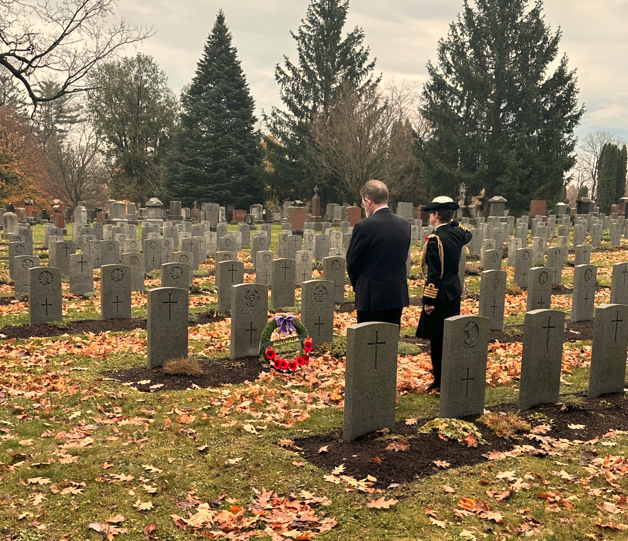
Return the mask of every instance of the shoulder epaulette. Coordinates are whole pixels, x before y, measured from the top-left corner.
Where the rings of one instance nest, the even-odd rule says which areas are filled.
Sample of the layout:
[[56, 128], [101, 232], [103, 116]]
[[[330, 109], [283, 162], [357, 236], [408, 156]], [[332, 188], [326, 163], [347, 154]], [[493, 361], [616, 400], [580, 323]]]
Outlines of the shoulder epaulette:
[[460, 222], [459, 227], [465, 231], [469, 232], [469, 230], [464, 224], [461, 223]]

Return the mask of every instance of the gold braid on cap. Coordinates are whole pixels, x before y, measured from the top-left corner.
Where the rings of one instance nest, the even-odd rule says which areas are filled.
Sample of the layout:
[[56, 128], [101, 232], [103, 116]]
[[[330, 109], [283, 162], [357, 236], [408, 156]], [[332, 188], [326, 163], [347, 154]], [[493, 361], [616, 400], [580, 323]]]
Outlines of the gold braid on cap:
[[437, 239], [440, 262], [441, 263], [440, 278], [442, 279], [444, 272], [444, 250], [442, 242], [438, 235], [434, 234], [430, 234], [424, 246], [421, 257], [420, 266], [422, 270], [425, 264], [428, 245], [429, 239], [433, 238]]

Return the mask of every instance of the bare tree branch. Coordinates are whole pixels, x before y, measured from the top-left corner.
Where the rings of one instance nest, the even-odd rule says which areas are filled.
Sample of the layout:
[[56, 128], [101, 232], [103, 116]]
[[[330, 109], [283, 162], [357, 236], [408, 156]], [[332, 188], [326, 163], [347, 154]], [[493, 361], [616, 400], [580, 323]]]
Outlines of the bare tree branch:
[[[140, 41], [153, 35], [152, 29], [142, 29], [131, 27], [122, 19], [116, 21], [117, 0], [37, 0], [33, 2], [14, 0], [0, 0], [0, 64], [23, 88], [35, 109], [38, 103], [53, 101], [64, 95], [86, 91], [91, 89], [83, 79], [97, 63], [116, 54], [123, 47]], [[40, 79], [52, 76], [59, 81], [59, 91], [50, 96], [37, 95], [36, 89]]]
[[578, 150], [577, 161], [575, 168], [574, 180], [578, 188], [586, 184], [589, 188], [589, 194], [592, 199], [596, 198], [598, 180], [597, 176], [599, 159], [602, 149], [606, 143], [614, 143], [620, 146], [625, 143], [622, 139], [606, 131], [597, 131], [587, 133], [583, 138]]

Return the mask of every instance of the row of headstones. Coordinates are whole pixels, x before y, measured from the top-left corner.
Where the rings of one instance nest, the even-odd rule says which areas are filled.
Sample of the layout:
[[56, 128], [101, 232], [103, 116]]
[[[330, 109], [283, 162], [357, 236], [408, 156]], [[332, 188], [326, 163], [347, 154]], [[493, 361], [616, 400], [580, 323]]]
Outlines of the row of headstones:
[[[271, 307], [275, 309], [294, 306], [295, 302], [295, 285], [299, 283], [304, 284], [312, 279], [312, 259], [311, 252], [300, 251], [296, 260], [284, 258], [275, 258], [274, 252], [270, 251], [257, 252], [256, 279], [256, 284], [267, 286], [271, 289]], [[232, 309], [231, 298], [232, 288], [244, 282], [244, 263], [233, 259], [216, 262], [216, 269], [215, 282], [218, 293], [218, 313]], [[346, 266], [346, 261], [343, 257], [331, 256], [323, 259], [323, 280], [335, 284], [332, 296], [335, 303], [340, 304], [344, 302]]]
[[[394, 429], [395, 422], [398, 330], [396, 325], [381, 323], [363, 323], [347, 328], [347, 347], [343, 438], [349, 442], [364, 434], [386, 428]], [[488, 343], [490, 322], [488, 318], [477, 316], [456, 316], [445, 320], [439, 418], [461, 418], [484, 413]], [[542, 403], [557, 403], [559, 399], [564, 335], [565, 314], [561, 311], [544, 309], [529, 312], [525, 314], [519, 397], [519, 407], [523, 410]], [[628, 342], [628, 305], [608, 304], [596, 308], [589, 389], [589, 397], [624, 391]]]

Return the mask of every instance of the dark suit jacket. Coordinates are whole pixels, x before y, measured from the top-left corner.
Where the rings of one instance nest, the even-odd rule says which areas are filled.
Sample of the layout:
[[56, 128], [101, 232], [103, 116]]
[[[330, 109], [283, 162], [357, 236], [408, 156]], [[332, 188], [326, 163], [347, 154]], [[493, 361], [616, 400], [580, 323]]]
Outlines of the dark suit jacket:
[[384, 208], [355, 225], [346, 258], [348, 274], [355, 293], [355, 306], [358, 311], [374, 311], [405, 307], [409, 305], [406, 264], [411, 238], [411, 228], [407, 220], [394, 214], [389, 208]]

